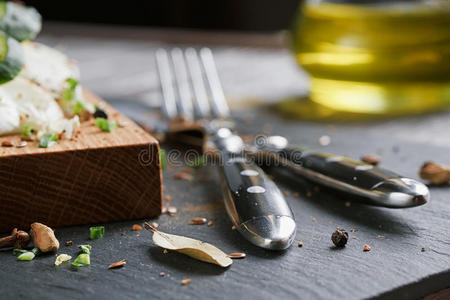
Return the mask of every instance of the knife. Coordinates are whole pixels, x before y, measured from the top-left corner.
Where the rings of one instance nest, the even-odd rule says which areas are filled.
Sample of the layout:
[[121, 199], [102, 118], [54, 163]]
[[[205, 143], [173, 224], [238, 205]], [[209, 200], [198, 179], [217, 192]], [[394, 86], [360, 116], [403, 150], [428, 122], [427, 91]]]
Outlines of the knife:
[[337, 192], [356, 201], [371, 205], [392, 208], [403, 208], [419, 206], [430, 201], [430, 193], [426, 185], [413, 179], [398, 174], [392, 171], [339, 155], [316, 152], [303, 152], [297, 147], [288, 144], [287, 139], [281, 136], [270, 136], [255, 144], [262, 157], [271, 157], [276, 159], [276, 166], [287, 170], [292, 174], [296, 175]]

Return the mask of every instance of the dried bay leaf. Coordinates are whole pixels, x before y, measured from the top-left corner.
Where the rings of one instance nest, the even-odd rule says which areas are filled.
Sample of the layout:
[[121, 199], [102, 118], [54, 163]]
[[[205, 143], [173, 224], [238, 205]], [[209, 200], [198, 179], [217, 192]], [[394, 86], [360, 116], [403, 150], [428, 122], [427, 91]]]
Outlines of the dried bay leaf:
[[144, 222], [144, 228], [153, 233], [153, 242], [157, 245], [163, 248], [176, 251], [205, 262], [216, 264], [223, 267], [227, 267], [232, 264], [232, 260], [222, 251], [213, 245], [194, 239], [182, 236], [174, 235], [165, 233], [158, 230], [149, 224]]

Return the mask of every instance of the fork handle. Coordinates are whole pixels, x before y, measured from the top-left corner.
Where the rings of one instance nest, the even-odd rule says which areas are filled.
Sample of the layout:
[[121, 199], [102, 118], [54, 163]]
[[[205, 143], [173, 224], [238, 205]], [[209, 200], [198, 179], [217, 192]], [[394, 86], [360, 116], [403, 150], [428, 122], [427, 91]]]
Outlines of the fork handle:
[[296, 227], [293, 214], [282, 193], [271, 179], [255, 163], [248, 161], [242, 156], [235, 156], [229, 153], [225, 152], [221, 155], [222, 160], [220, 171], [224, 196], [225, 207], [233, 223], [238, 231], [247, 239], [254, 244], [261, 247], [274, 250], [280, 250], [288, 248], [292, 243], [295, 235]]

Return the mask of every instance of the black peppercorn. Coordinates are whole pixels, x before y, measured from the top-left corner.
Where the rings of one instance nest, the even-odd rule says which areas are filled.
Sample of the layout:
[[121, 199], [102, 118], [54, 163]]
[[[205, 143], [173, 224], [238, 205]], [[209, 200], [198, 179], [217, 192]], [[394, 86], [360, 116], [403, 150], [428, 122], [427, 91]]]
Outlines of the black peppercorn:
[[343, 247], [346, 245], [349, 236], [347, 231], [344, 229], [337, 228], [335, 232], [332, 234], [331, 239], [335, 246], [338, 247]]
[[108, 117], [107, 113], [103, 110], [97, 107], [96, 108], [94, 114], [93, 113], [94, 118], [101, 118], [108, 119]]

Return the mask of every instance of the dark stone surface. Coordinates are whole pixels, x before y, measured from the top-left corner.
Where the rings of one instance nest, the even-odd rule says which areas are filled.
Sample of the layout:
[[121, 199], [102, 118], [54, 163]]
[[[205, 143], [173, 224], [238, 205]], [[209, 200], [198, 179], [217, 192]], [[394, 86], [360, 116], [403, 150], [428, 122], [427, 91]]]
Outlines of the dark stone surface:
[[[21, 297], [47, 299], [73, 298], [82, 299], [140, 299], [144, 298], [209, 299], [274, 299], [360, 299], [377, 297], [381, 299], [415, 299], [448, 286], [450, 277], [450, 187], [431, 187], [432, 202], [422, 207], [400, 210], [371, 207], [353, 203], [347, 208], [344, 199], [339, 199], [330, 193], [315, 190], [310, 184], [294, 178], [287, 179], [275, 173], [276, 181], [284, 191], [289, 191], [288, 200], [295, 214], [298, 228], [296, 242], [289, 250], [281, 252], [270, 252], [251, 245], [234, 231], [223, 206], [217, 172], [213, 167], [207, 166], [195, 170], [193, 182], [174, 180], [171, 176], [183, 167], [168, 167], [164, 172], [164, 186], [178, 212], [174, 217], [164, 215], [154, 220], [160, 224], [160, 231], [188, 236], [212, 243], [226, 252], [246, 252], [247, 258], [236, 261], [227, 269], [201, 262], [174, 252], [163, 254], [163, 250], [152, 243], [150, 233], [130, 231], [134, 223], [140, 224], [144, 220], [107, 224], [104, 239], [89, 241], [89, 226], [58, 228], [56, 234], [62, 244], [60, 251], [76, 257], [78, 244], [90, 243], [93, 247], [90, 267], [72, 269], [70, 264], [54, 267], [54, 255], [41, 256], [30, 262], [18, 262], [10, 250], [0, 251], [0, 276], [2, 299]], [[417, 178], [417, 172], [423, 161], [428, 159], [450, 164], [447, 127], [448, 113], [403, 119], [385, 123], [329, 125], [283, 120], [270, 111], [244, 112], [237, 117], [243, 121], [238, 127], [243, 134], [256, 133], [265, 130], [288, 136], [293, 142], [324, 151], [347, 155], [358, 159], [362, 154], [377, 153], [382, 157], [381, 165], [413, 178]], [[430, 130], [434, 137], [444, 139], [443, 143], [419, 140], [414, 142], [414, 136], [419, 130], [410, 129], [419, 125], [434, 124]], [[339, 250], [333, 246], [330, 237], [337, 226], [348, 230], [350, 237], [347, 246]], [[213, 225], [188, 225], [192, 217], [205, 217], [213, 221]], [[123, 269], [107, 270], [108, 264], [126, 258], [128, 263]], [[331, 138], [331, 144], [327, 147], [318, 146], [317, 137], [327, 133]], [[191, 285], [180, 285], [183, 278], [192, 278]], [[369, 252], [363, 252], [363, 244], [369, 244], [373, 249]], [[63, 246], [66, 240], [73, 240], [74, 247]], [[297, 247], [297, 241], [303, 241], [304, 247]], [[301, 197], [294, 197], [294, 192], [299, 192]], [[159, 272], [164, 272], [166, 276], [160, 277]], [[309, 191], [313, 196], [306, 197]]]

